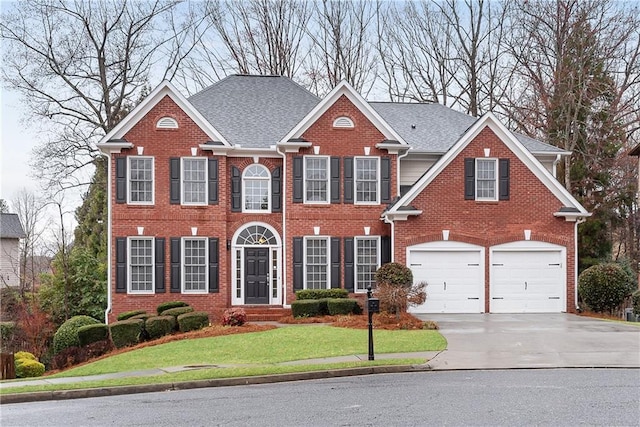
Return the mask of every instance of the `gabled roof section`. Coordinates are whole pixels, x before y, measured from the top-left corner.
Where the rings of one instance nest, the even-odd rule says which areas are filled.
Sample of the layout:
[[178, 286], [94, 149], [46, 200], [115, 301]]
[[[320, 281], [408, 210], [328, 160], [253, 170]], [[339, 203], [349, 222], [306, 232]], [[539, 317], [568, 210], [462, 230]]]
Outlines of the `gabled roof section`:
[[191, 103], [225, 138], [230, 144], [250, 148], [268, 148], [275, 145], [319, 103], [320, 99], [287, 77], [277, 76], [242, 75], [230, 75], [189, 98]]
[[0, 238], [13, 238], [18, 239], [27, 237], [24, 231], [19, 218], [18, 214], [4, 213], [0, 213]]
[[393, 216], [394, 213], [399, 213], [404, 207], [409, 205], [434, 179], [439, 173], [443, 171], [484, 128], [489, 127], [514, 154], [521, 161], [531, 170], [534, 174], [554, 195], [561, 202], [565, 208], [570, 208], [580, 216], [591, 216], [582, 205], [560, 184], [519, 140], [514, 134], [510, 131], [491, 113], [487, 113], [476, 121], [462, 136], [414, 185], [410, 190], [388, 209], [385, 215]]
[[384, 135], [386, 140], [390, 140], [397, 141], [401, 144], [406, 146], [408, 144], [365, 99], [347, 82], [343, 80], [319, 103], [287, 134], [278, 142], [285, 143], [291, 139], [300, 138], [307, 129], [314, 123], [342, 96], [346, 96], [353, 105], [360, 110], [371, 123]]
[[116, 127], [103, 137], [99, 144], [107, 144], [111, 141], [116, 140], [121, 140], [129, 130], [130, 130], [154, 107], [167, 95], [208, 135], [211, 140], [219, 141], [228, 146], [229, 144], [218, 130], [208, 122], [206, 118], [195, 108], [191, 104], [169, 81], [163, 81], [160, 85], [153, 90], [148, 96], [125, 117]]

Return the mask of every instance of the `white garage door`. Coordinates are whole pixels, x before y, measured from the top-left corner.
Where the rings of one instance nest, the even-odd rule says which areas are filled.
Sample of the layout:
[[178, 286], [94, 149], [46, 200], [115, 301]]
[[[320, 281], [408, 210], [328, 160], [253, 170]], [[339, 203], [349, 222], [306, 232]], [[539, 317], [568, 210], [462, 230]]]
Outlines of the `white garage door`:
[[490, 258], [490, 311], [496, 313], [509, 313], [528, 312], [532, 313], [561, 312], [566, 310], [566, 252], [564, 247], [542, 242], [522, 241], [491, 247]]
[[422, 305], [410, 308], [410, 312], [421, 313], [477, 313], [484, 312], [484, 249], [478, 246], [462, 243], [461, 242], [435, 242], [409, 247], [407, 254], [408, 264], [412, 270], [415, 283], [426, 282], [427, 301]]

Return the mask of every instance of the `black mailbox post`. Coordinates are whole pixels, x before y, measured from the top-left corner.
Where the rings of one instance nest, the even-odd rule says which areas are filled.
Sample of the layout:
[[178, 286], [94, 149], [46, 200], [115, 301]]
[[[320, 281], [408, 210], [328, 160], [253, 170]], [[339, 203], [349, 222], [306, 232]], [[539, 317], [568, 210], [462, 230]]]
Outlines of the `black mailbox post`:
[[372, 298], [372, 291], [371, 286], [367, 286], [367, 301], [368, 323], [368, 360], [374, 360], [373, 330], [372, 319], [373, 313], [380, 313], [379, 299], [375, 298]]

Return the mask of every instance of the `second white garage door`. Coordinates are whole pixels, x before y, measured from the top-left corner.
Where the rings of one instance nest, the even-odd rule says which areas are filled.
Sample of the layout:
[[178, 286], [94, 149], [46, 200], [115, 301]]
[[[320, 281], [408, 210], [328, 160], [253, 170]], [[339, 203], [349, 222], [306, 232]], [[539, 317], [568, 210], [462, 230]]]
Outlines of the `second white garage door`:
[[529, 312], [533, 313], [556, 312], [566, 311], [566, 252], [564, 247], [543, 242], [521, 241], [492, 247], [490, 253], [490, 312], [505, 313]]
[[477, 313], [484, 312], [484, 249], [478, 246], [457, 242], [444, 241], [440, 242], [432, 242], [414, 246], [407, 248], [407, 260], [414, 277], [414, 283], [427, 282], [427, 300], [423, 305], [410, 308], [410, 312], [421, 313]]

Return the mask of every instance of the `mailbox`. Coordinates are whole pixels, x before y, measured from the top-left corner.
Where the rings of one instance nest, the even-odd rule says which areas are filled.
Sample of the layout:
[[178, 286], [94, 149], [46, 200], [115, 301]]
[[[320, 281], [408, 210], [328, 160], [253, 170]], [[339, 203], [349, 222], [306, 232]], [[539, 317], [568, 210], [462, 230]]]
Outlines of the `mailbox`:
[[379, 299], [377, 298], [370, 298], [367, 300], [368, 306], [368, 312], [371, 313], [378, 313], [380, 312], [380, 308]]

